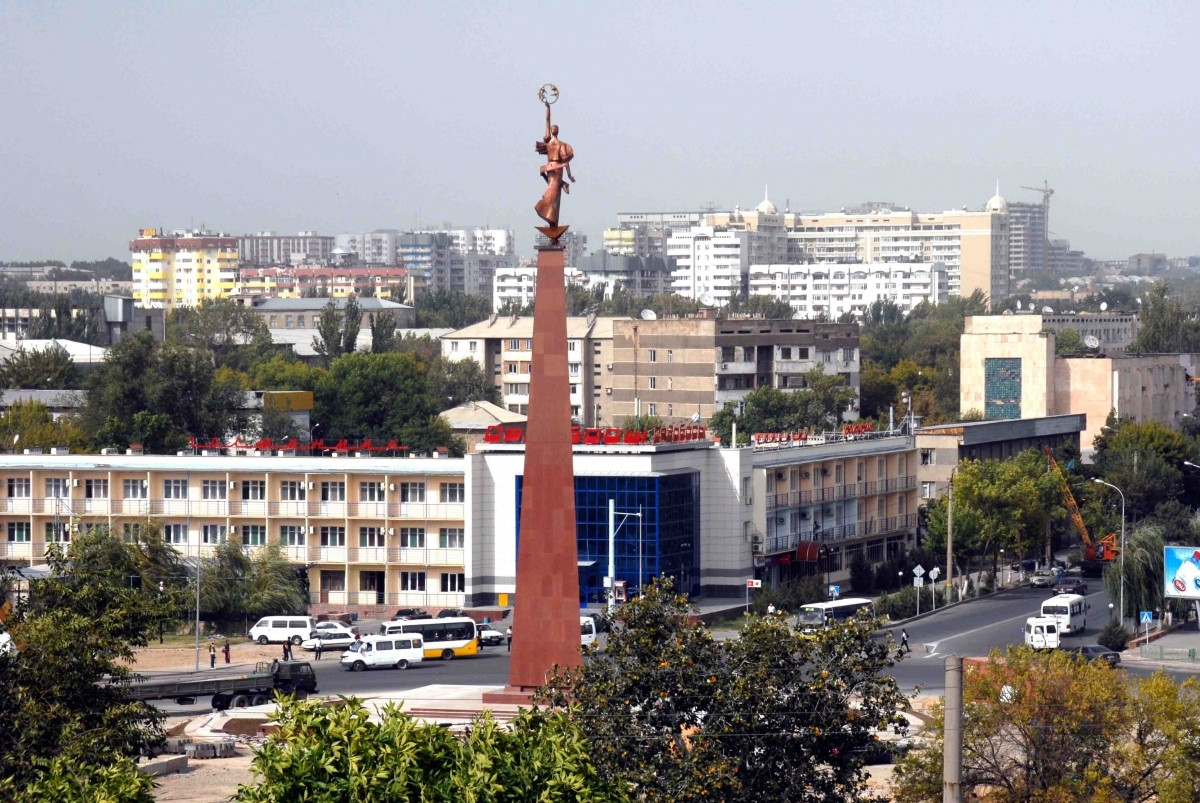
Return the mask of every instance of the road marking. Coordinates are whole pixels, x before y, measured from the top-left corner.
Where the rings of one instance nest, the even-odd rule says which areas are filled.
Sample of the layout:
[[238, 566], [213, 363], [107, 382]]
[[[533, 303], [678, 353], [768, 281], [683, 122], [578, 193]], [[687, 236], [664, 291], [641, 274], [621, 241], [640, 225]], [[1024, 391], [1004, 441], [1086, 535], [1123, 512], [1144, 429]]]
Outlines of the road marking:
[[[1038, 607], [1034, 614], [1026, 613], [1013, 617], [995, 622], [960, 633], [955, 634], [933, 642], [925, 642], [929, 654], [924, 657], [938, 657], [937, 649], [941, 644], [997, 626], [1026, 619], [1040, 611], [1042, 603], [1038, 603]], [[1085, 597], [1086, 600], [1103, 594], [1105, 592], [1092, 592]]]

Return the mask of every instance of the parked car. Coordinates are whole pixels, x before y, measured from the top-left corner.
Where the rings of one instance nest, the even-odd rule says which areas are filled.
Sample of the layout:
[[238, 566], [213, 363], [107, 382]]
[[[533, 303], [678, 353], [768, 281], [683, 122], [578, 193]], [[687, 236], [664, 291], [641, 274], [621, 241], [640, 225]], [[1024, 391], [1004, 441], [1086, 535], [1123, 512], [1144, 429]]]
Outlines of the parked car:
[[433, 617], [427, 611], [417, 608], [401, 608], [392, 616], [392, 621], [419, 619], [430, 619]]
[[1038, 588], [1050, 588], [1054, 586], [1057, 578], [1057, 573], [1044, 569], [1035, 571], [1030, 580], [1031, 587]]
[[318, 632], [344, 632], [355, 636], [359, 636], [359, 630], [357, 626], [347, 624], [343, 622], [334, 620], [319, 622], [316, 627]]
[[498, 646], [504, 643], [505, 639], [504, 634], [494, 629], [489, 625], [479, 625], [476, 631], [477, 637], [481, 646]]
[[1096, 660], [1104, 660], [1111, 666], [1118, 666], [1121, 662], [1121, 657], [1119, 653], [1108, 648], [1098, 645], [1084, 645], [1065, 648], [1064, 651], [1078, 655], [1084, 659], [1089, 661]]
[[358, 641], [358, 635], [349, 632], [325, 629], [317, 631], [315, 637], [306, 640], [302, 643], [301, 648], [308, 651], [315, 651], [317, 643], [320, 642], [323, 650], [345, 649]]
[[606, 632], [610, 629], [607, 620], [604, 619], [603, 615], [597, 612], [585, 612], [583, 615], [591, 617], [595, 622], [595, 629], [596, 633], [602, 633]]
[[270, 643], [282, 643], [288, 641], [297, 646], [311, 637], [316, 631], [316, 622], [313, 617], [305, 616], [291, 616], [289, 617], [265, 617], [258, 621], [249, 631], [248, 637], [262, 645]]
[[1064, 577], [1053, 585], [1053, 593], [1057, 595], [1060, 594], [1077, 594], [1082, 596], [1086, 596], [1088, 592], [1087, 582], [1081, 578], [1077, 577]]
[[1031, 558], [1030, 559], [1020, 560], [1014, 560], [1011, 564], [1010, 568], [1015, 571], [1021, 570], [1030, 571], [1034, 571], [1037, 567], [1038, 560]]
[[436, 618], [458, 618], [465, 617], [466, 613], [461, 609], [449, 608], [441, 610], [438, 614]]

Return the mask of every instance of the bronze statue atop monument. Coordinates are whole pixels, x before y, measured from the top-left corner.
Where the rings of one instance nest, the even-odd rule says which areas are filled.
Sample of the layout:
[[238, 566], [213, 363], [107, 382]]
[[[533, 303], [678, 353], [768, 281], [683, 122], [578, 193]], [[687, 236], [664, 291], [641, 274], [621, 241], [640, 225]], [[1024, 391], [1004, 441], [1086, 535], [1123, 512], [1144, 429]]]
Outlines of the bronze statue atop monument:
[[574, 156], [573, 147], [558, 138], [559, 127], [551, 123], [551, 106], [558, 98], [558, 88], [551, 84], [547, 84], [538, 89], [538, 97], [544, 103], [546, 112], [546, 126], [543, 141], [535, 143], [536, 152], [547, 156], [547, 163], [540, 168], [540, 173], [547, 185], [541, 199], [535, 206], [535, 210], [548, 226], [537, 228], [555, 244], [568, 227], [558, 225], [562, 193], [569, 193], [569, 184], [564, 183], [564, 172], [571, 182], [575, 181], [571, 171], [570, 163]]

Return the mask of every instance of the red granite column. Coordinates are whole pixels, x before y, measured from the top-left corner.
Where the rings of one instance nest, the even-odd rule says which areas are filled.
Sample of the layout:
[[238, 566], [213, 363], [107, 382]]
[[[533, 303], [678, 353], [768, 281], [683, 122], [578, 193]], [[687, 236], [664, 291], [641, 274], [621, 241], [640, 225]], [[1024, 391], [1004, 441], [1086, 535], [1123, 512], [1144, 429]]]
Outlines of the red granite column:
[[563, 248], [556, 246], [538, 248], [531, 382], [527, 425], [509, 683], [506, 693], [484, 698], [502, 703], [543, 684], [552, 666], [572, 667], [581, 665], [576, 528], [573, 479]]

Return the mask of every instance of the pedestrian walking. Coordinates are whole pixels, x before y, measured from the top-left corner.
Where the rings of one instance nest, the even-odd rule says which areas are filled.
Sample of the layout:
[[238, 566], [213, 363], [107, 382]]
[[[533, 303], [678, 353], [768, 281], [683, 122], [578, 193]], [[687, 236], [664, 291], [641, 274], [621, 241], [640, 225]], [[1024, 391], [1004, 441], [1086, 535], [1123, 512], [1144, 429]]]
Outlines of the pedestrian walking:
[[209, 650], [210, 658], [210, 669], [215, 669], [216, 661], [216, 649], [215, 644], [210, 642]]
[[286, 661], [290, 660], [290, 642], [286, 641], [282, 645], [282, 660]]
[[512, 637], [512, 628], [508, 627], [506, 630], [507, 646], [507, 651], [511, 653]]
[[773, 603], [769, 603], [767, 608], [767, 612], [768, 616], [774, 616], [776, 613], [776, 609]]
[[322, 657], [323, 647], [322, 638], [318, 635], [317, 639], [315, 641], [315, 645], [314, 649], [316, 660], [320, 661]]
[[911, 654], [911, 648], [909, 645], [909, 637], [907, 633], [906, 629], [902, 629], [901, 634], [901, 641], [900, 646], [902, 651], [906, 651]]
[[231, 650], [230, 643], [227, 638], [224, 643], [223, 650], [225, 662], [228, 665], [231, 661]]

